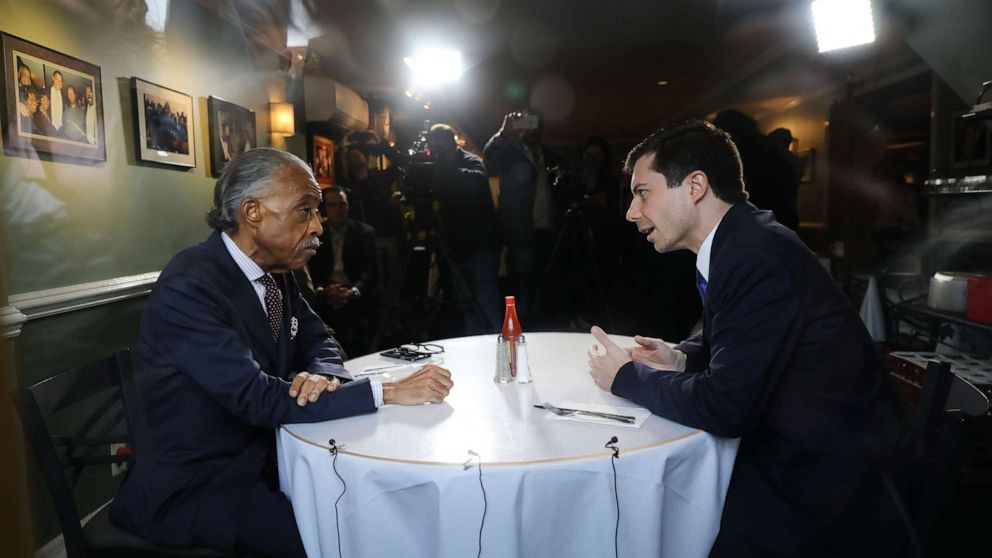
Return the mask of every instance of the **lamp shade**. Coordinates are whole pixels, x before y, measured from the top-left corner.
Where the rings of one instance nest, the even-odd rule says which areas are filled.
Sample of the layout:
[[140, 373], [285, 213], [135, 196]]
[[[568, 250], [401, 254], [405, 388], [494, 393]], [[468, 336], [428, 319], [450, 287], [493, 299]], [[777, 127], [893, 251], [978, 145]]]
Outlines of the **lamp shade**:
[[280, 102], [276, 103], [269, 103], [270, 123], [270, 133], [286, 136], [291, 136], [295, 134], [295, 118], [294, 107], [293, 103]]

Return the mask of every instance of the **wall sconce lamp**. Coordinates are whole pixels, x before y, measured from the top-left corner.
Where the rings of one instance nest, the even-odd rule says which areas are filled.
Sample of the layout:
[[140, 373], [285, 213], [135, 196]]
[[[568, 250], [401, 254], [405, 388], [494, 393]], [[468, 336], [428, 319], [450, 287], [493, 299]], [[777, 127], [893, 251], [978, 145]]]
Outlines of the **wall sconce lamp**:
[[270, 131], [274, 135], [291, 136], [295, 134], [295, 119], [294, 106], [292, 103], [280, 102], [275, 103], [269, 103]]

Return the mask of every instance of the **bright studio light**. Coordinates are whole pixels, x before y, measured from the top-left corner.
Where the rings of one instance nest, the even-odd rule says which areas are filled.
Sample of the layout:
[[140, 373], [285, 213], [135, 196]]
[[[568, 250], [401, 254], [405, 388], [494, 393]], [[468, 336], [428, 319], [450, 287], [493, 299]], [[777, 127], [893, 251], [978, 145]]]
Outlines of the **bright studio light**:
[[462, 60], [461, 53], [455, 50], [435, 49], [428, 49], [420, 52], [413, 56], [404, 58], [404, 62], [412, 70], [417, 86], [428, 87], [457, 80], [462, 75]]
[[812, 10], [816, 35], [820, 53], [863, 44], [874, 42], [875, 38], [871, 0], [813, 0], [812, 5]]

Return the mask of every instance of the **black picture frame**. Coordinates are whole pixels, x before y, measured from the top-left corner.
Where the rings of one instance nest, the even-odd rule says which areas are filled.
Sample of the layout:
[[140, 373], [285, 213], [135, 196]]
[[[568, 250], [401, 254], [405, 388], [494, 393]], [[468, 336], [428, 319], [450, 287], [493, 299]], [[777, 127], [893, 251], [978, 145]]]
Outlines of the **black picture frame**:
[[962, 119], [962, 116], [970, 111], [960, 110], [951, 113], [950, 134], [950, 167], [954, 169], [964, 169], [982, 167], [986, 167], [992, 164], [992, 135], [986, 122]]
[[[207, 100], [210, 149], [210, 160], [211, 176], [219, 177], [224, 167], [229, 160], [241, 153], [258, 146], [258, 141], [255, 112], [251, 110], [211, 95]], [[227, 135], [222, 131], [227, 128]]]
[[[3, 63], [0, 75], [3, 80], [2, 95], [3, 109], [0, 113], [4, 153], [11, 156], [38, 157], [59, 162], [95, 164], [107, 161], [103, 110], [101, 67], [7, 33], [0, 32], [0, 47]], [[52, 99], [53, 89], [59, 90], [60, 109], [54, 106]], [[74, 98], [76, 106], [69, 104]], [[61, 89], [56, 87], [56, 79]]]
[[185, 168], [194, 168], [196, 164], [196, 134], [193, 98], [187, 94], [132, 76], [131, 81], [132, 102], [135, 127], [135, 156], [138, 161]]

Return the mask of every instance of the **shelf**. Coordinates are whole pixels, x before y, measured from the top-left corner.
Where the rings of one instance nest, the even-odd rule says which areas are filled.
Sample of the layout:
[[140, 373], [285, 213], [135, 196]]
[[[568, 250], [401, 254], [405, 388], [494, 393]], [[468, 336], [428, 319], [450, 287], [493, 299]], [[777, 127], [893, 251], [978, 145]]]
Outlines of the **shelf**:
[[920, 303], [908, 302], [901, 302], [896, 305], [899, 311], [913, 313], [969, 327], [990, 333], [992, 333], [992, 325], [984, 324], [968, 320], [963, 313], [959, 313], [937, 310]]

